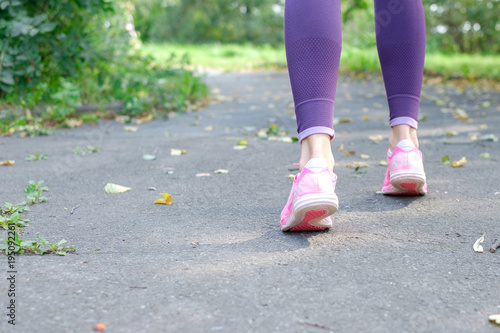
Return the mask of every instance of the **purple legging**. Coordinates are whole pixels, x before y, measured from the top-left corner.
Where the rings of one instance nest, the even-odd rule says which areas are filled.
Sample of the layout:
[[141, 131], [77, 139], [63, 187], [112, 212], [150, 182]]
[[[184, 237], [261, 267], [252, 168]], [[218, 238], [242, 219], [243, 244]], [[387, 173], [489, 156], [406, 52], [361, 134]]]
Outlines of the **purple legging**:
[[[286, 0], [285, 9], [285, 42], [288, 67], [295, 107], [299, 137], [300, 141], [312, 134], [323, 133], [334, 137], [333, 114], [338, 71], [341, 49], [341, 21], [340, 0]], [[421, 0], [375, 0], [375, 19], [377, 47], [386, 90], [390, 113], [390, 126], [405, 124], [417, 129], [418, 123], [418, 113], [425, 55], [425, 18]]]

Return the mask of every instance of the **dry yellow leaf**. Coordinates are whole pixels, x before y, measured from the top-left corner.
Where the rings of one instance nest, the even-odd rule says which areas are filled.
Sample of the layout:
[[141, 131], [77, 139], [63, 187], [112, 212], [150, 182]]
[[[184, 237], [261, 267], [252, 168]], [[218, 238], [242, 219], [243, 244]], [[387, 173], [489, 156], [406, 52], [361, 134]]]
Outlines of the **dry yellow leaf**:
[[486, 124], [481, 124], [479, 127], [479, 129], [487, 129], [488, 127], [488, 125]]
[[379, 163], [379, 165], [386, 166], [388, 165], [386, 160], [381, 160]]
[[290, 179], [294, 179], [295, 177], [295, 175], [291, 174], [287, 175], [287, 178]]
[[466, 111], [462, 109], [456, 109], [454, 113], [455, 113], [455, 118], [459, 119], [461, 121], [468, 121], [469, 119], [469, 117]]
[[9, 166], [14, 164], [16, 162], [13, 160], [6, 160], [4, 161], [0, 161], [0, 166]]
[[339, 122], [340, 123], [353, 123], [353, 122], [352, 118], [341, 118]]
[[67, 118], [64, 123], [67, 127], [72, 128], [78, 127], [82, 125], [83, 124], [83, 120], [76, 118]]
[[240, 139], [237, 144], [238, 145], [242, 145], [247, 146], [249, 144], [247, 140], [243, 139]]
[[364, 154], [360, 154], [360, 158], [364, 159], [368, 159], [371, 157], [368, 155]]
[[500, 325], [500, 314], [495, 314], [497, 315], [490, 315], [488, 318], [490, 322], [495, 323], [498, 325]]
[[170, 194], [163, 193], [159, 193], [165, 198], [161, 198], [154, 201], [155, 204], [160, 204], [171, 205], [173, 202]]
[[105, 191], [108, 193], [122, 193], [131, 190], [131, 188], [115, 184], [111, 183], [107, 183], [105, 187]]
[[477, 240], [476, 241], [473, 246], [473, 250], [478, 253], [482, 253], [484, 252], [483, 248], [480, 244], [484, 241], [484, 237], [486, 233], [485, 233]]
[[188, 151], [183, 149], [176, 149], [172, 148], [170, 154], [173, 156], [178, 156], [183, 155], [188, 153]]
[[351, 156], [355, 154], [355, 151], [342, 150], [343, 153], [347, 156]]
[[130, 132], [136, 132], [138, 131], [138, 127], [134, 126], [124, 126], [124, 130]]
[[453, 161], [452, 163], [452, 167], [462, 167], [466, 165], [467, 161], [465, 157], [463, 157], [458, 161]]
[[381, 135], [377, 135], [375, 136], [371, 136], [367, 137], [374, 143], [378, 143], [377, 144], [381, 141], [383, 140], [383, 136]]
[[371, 119], [370, 116], [364, 115], [362, 116], [362, 120], [367, 121], [369, 121]]
[[342, 144], [337, 147], [337, 151], [341, 151], [344, 150], [344, 144]]

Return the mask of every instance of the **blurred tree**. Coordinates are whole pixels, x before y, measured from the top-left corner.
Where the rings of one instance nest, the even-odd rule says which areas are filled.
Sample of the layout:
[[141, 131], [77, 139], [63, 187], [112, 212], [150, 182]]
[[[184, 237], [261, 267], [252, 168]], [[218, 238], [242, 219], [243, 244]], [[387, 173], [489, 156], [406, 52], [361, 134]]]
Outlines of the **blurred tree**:
[[[279, 46], [283, 41], [283, 28], [284, 0], [133, 0], [135, 7], [135, 23], [144, 41], [160, 42], [167, 41], [198, 43], [202, 42], [241, 43], [249, 42], [258, 44], [267, 43]], [[480, 51], [494, 53], [500, 51], [500, 0], [423, 0], [427, 20], [428, 48], [433, 51], [456, 52], [476, 52]], [[372, 47], [375, 42], [372, 0], [342, 0], [343, 35], [346, 43], [360, 47]]]

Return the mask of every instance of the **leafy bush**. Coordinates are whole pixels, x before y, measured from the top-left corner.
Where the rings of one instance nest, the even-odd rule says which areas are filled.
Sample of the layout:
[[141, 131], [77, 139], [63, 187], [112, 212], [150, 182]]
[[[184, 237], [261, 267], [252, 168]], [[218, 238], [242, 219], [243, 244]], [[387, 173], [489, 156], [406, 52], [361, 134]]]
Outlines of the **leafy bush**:
[[[73, 114], [78, 106], [89, 103], [105, 104], [114, 101], [125, 101], [123, 112], [137, 114], [152, 106], [171, 109], [184, 107], [208, 94], [207, 86], [200, 82], [195, 94], [187, 94], [191, 83], [185, 81], [199, 81], [192, 72], [184, 69], [189, 60], [172, 57], [161, 64], [155, 63], [152, 58], [141, 56], [140, 43], [135, 34], [130, 8], [126, 2], [107, 0], [48, 0], [42, 1], [20, 0], [0, 0], [0, 99], [0, 109], [33, 109], [41, 106], [47, 110], [43, 116], [44, 121], [61, 122]], [[4, 134], [17, 125], [33, 125], [34, 120], [28, 114], [23, 121], [14, 116], [15, 112], [0, 112], [0, 129]]]

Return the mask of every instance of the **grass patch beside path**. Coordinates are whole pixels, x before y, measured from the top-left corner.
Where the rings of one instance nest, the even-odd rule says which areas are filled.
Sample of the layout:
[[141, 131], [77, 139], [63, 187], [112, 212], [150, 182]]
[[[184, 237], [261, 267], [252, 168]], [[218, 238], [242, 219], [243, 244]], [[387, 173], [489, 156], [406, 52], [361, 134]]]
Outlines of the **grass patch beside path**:
[[[145, 44], [143, 47], [144, 53], [151, 55], [159, 61], [166, 61], [173, 52], [179, 56], [185, 53], [189, 55], [192, 65], [203, 67], [219, 69], [226, 71], [232, 71], [286, 68], [286, 60], [284, 47], [276, 48], [268, 46], [259, 46], [230, 44], [226, 45], [216, 44], [191, 45], [175, 44]], [[425, 70], [427, 74], [449, 77], [483, 77], [495, 79], [500, 79], [500, 55], [456, 54], [427, 53], [426, 57]], [[341, 57], [340, 71], [365, 72], [381, 71], [376, 48], [360, 49], [344, 45]]]

